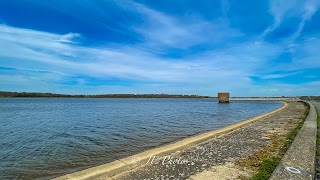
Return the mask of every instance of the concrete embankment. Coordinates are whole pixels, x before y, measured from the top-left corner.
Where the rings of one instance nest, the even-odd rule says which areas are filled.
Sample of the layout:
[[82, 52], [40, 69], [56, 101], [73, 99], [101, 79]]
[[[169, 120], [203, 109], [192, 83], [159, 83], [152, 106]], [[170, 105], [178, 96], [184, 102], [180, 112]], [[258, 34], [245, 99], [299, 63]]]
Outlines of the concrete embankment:
[[[211, 179], [209, 180], [243, 179], [251, 177], [255, 173], [255, 169], [249, 169], [251, 168], [237, 164], [239, 159], [251, 159], [255, 153], [264, 152], [273, 142], [273, 137], [277, 137], [283, 141], [284, 141], [287, 134], [301, 122], [301, 118], [305, 112], [305, 107], [302, 103], [296, 102], [289, 102], [287, 107], [277, 112], [259, 119], [259, 120], [237, 129], [233, 131], [211, 139], [207, 141], [189, 148], [186, 148], [178, 152], [159, 157], [158, 157], [156, 162], [146, 163], [143, 167], [125, 172], [121, 175], [112, 178], [121, 180], [134, 179], [188, 179], [196, 180]], [[260, 161], [253, 161], [254, 168], [259, 166]], [[188, 163], [174, 163], [174, 160], [181, 160]], [[172, 163], [168, 163], [168, 155], [173, 161]], [[107, 176], [102, 176], [98, 179], [107, 179]], [[277, 153], [277, 149], [275, 149], [273, 153]]]
[[[57, 179], [107, 179], [111, 178], [128, 179], [141, 179], [153, 177], [167, 172], [171, 176], [183, 179], [200, 171], [189, 171], [190, 168], [196, 170], [198, 165], [204, 162], [189, 159], [192, 157], [184, 157], [182, 152], [188, 152], [185, 150], [190, 150], [190, 153], [193, 152], [193, 148], [198, 144], [205, 141], [212, 140], [212, 138], [220, 136], [224, 137], [226, 135], [231, 133], [231, 137], [239, 137], [238, 133], [242, 134], [242, 139], [235, 139], [229, 144], [222, 145], [216, 144], [216, 147], [229, 149], [229, 151], [220, 150], [216, 152], [208, 152], [208, 154], [215, 155], [228, 159], [229, 158], [215, 153], [218, 152], [237, 155], [238, 154], [237, 150], [239, 145], [249, 143], [249, 146], [245, 145], [245, 152], [249, 151], [257, 145], [263, 144], [265, 140], [255, 143], [250, 143], [252, 140], [249, 138], [258, 134], [254, 132], [247, 133], [242, 128], [255, 124], [263, 119], [267, 119], [272, 116], [276, 115], [286, 109], [294, 109], [292, 108], [298, 104], [291, 104], [289, 108], [287, 103], [284, 103], [284, 106], [276, 110], [266, 114], [241, 122], [232, 125], [218, 130], [206, 133], [177, 142], [169, 145], [154, 149], [132, 156], [106, 164], [81, 171], [56, 178]], [[161, 157], [167, 158], [170, 165], [164, 166], [157, 171], [156, 164], [152, 164], [161, 159]], [[178, 171], [171, 170], [173, 163], [171, 162], [175, 160], [174, 167], [178, 166], [186, 171], [184, 174], [181, 170], [181, 174], [176, 174]], [[136, 176], [141, 173], [137, 172], [144, 169], [148, 169], [146, 174], [141, 177], [131, 177], [132, 173], [136, 172]], [[214, 164], [207, 163], [207, 165], [200, 167], [210, 167]], [[150, 158], [153, 158], [154, 162], [150, 163]], [[155, 167], [156, 169], [149, 170], [150, 167]], [[177, 157], [179, 159], [173, 159], [173, 155]], [[241, 131], [237, 132], [234, 131], [241, 129]], [[168, 159], [168, 154], [172, 158]], [[167, 171], [162, 171], [164, 167]], [[294, 112], [299, 113], [299, 110]], [[258, 133], [260, 136], [263, 133]], [[259, 135], [258, 139], [261, 139]], [[128, 174], [130, 177], [126, 177]]]
[[285, 180], [289, 179], [294, 180], [311, 180], [314, 178], [315, 170], [315, 159], [316, 145], [317, 125], [317, 121], [316, 123], [317, 116], [315, 107], [310, 103], [310, 109], [309, 114], [300, 130], [295, 139], [288, 150], [285, 154], [277, 167], [270, 178], [272, 180]]
[[320, 180], [320, 145], [319, 141], [320, 135], [320, 128], [319, 124], [320, 116], [319, 118], [320, 114], [320, 101], [317, 102], [315, 101], [310, 102], [313, 104], [316, 109], [318, 117], [317, 122], [318, 125], [317, 130], [317, 140], [316, 159], [315, 168], [316, 172], [315, 177], [316, 180]]

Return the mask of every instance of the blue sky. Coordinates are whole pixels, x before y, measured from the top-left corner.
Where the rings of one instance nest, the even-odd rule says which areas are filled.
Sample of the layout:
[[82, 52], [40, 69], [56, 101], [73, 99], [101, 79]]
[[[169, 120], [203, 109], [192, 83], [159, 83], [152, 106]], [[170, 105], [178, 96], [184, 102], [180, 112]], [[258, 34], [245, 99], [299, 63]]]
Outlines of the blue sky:
[[79, 94], [134, 93], [153, 93], [215, 95], [220, 91], [229, 91], [234, 96], [245, 96], [320, 95], [320, 0], [264, 0], [260, 1], [248, 0], [177, 0], [173, 1], [165, 0], [150, 1], [144, 0], [131, 1], [127, 0], [57, 0], [53, 1], [33, 0], [5, 0], [0, 2], [0, 90], [13, 91], [28, 91]]

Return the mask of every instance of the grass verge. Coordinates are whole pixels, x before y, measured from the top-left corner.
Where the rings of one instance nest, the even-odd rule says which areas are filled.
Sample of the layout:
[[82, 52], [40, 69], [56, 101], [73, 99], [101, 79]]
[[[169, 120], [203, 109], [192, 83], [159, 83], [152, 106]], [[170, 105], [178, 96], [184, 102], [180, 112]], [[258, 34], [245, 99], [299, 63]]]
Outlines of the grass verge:
[[[262, 147], [260, 151], [245, 159], [238, 160], [236, 164], [242, 167], [248, 168], [256, 173], [249, 179], [253, 180], [266, 180], [270, 177], [272, 173], [279, 163], [281, 159], [292, 143], [295, 137], [298, 133], [304, 122], [309, 112], [309, 104], [304, 103], [305, 107], [305, 111], [303, 115], [299, 119], [296, 126], [292, 129], [285, 135], [273, 135], [270, 137], [271, 143]], [[248, 178], [241, 177], [241, 179], [248, 179]], [[320, 137], [319, 142], [320, 144]]]

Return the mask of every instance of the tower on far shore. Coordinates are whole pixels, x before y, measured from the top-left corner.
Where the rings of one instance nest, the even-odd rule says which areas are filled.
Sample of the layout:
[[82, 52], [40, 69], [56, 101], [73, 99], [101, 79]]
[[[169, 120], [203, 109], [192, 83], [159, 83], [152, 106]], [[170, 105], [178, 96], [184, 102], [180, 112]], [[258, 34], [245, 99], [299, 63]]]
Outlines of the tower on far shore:
[[218, 99], [219, 103], [229, 103], [229, 99], [230, 95], [229, 92], [218, 92]]

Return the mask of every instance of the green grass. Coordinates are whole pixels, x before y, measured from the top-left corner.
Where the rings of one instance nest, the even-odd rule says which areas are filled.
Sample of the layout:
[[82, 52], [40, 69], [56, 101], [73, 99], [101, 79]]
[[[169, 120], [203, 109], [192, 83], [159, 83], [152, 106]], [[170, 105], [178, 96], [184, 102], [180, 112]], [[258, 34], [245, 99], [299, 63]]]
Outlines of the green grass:
[[[271, 157], [263, 160], [258, 169], [256, 174], [252, 177], [249, 179], [254, 180], [268, 180], [272, 173], [279, 163], [281, 159], [292, 143], [302, 126], [309, 112], [309, 108], [310, 108], [308, 104], [304, 103], [306, 107], [305, 113], [300, 117], [300, 121], [298, 123], [296, 127], [289, 132], [284, 140], [273, 140], [273, 145], [275, 150], [279, 143], [283, 143], [283, 144], [280, 148], [278, 154]], [[318, 117], [318, 123], [319, 121], [319, 115]], [[319, 138], [319, 143], [320, 141], [320, 136]]]
[[283, 156], [292, 143], [302, 126], [305, 119], [307, 115], [305, 117], [301, 119], [296, 127], [289, 132], [289, 134], [287, 134], [286, 140], [284, 144], [281, 148], [279, 154], [279, 155]]
[[280, 157], [276, 156], [273, 157], [269, 159], [264, 160], [258, 170], [258, 174], [257, 172], [251, 179], [252, 180], [267, 180], [270, 176], [271, 174], [277, 166], [281, 159]]

